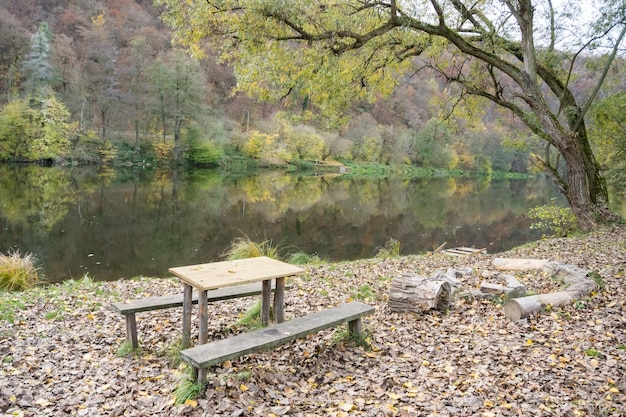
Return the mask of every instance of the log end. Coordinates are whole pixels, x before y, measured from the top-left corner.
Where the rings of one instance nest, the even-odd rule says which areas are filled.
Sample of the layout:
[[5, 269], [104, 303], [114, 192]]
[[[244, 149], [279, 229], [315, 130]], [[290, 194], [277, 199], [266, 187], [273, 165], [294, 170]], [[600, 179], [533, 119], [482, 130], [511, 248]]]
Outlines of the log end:
[[513, 321], [517, 321], [528, 316], [533, 313], [541, 310], [542, 304], [538, 296], [529, 296], [525, 297], [509, 299], [504, 306], [504, 313], [507, 318]]

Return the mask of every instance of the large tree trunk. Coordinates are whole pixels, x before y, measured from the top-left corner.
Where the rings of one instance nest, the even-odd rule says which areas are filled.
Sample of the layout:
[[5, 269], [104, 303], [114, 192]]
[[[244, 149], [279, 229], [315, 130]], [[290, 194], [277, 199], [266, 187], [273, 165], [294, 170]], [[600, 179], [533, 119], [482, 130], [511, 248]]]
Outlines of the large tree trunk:
[[562, 180], [555, 171], [547, 170], [561, 191], [565, 195], [572, 210], [578, 221], [580, 228], [584, 231], [590, 231], [600, 223], [615, 220], [615, 215], [608, 209], [608, 194], [604, 179], [600, 174], [599, 168], [591, 150], [583, 126], [576, 134], [570, 133], [564, 133], [565, 138], [555, 143], [566, 164], [567, 177]]

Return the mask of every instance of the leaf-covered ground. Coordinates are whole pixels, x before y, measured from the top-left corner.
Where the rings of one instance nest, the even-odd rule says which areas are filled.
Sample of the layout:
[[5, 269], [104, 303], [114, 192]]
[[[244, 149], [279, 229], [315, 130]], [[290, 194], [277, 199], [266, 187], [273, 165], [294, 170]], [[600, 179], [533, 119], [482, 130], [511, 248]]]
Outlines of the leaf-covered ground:
[[[137, 314], [142, 351], [138, 355], [116, 356], [125, 334], [124, 319], [106, 308], [113, 301], [179, 292], [181, 286], [173, 279], [121, 280], [109, 283], [71, 282], [21, 294], [0, 296], [0, 416], [171, 416], [272, 416], [626, 416], [626, 227], [615, 227], [577, 238], [545, 240], [506, 253], [459, 259], [443, 255], [414, 256], [385, 260], [376, 259], [308, 267], [305, 275], [296, 279], [286, 297], [286, 317], [296, 317], [357, 298], [376, 306], [376, 314], [363, 320], [370, 337], [371, 350], [341, 341], [341, 329], [331, 329], [271, 351], [240, 358], [210, 369], [208, 388], [197, 400], [174, 406], [174, 391], [185, 372], [182, 366], [172, 366], [170, 353], [181, 333], [181, 309]], [[605, 287], [573, 305], [550, 309], [515, 323], [506, 319], [500, 302], [456, 300], [452, 310], [419, 315], [391, 313], [387, 306], [389, 283], [398, 274], [416, 272], [427, 276], [436, 270], [471, 268], [472, 272], [463, 278], [466, 289], [476, 287], [495, 256], [551, 259], [600, 273]], [[209, 323], [211, 339], [227, 337], [232, 325], [257, 300], [250, 298], [211, 304]], [[536, 294], [558, 290], [561, 284], [538, 270], [515, 275]]]

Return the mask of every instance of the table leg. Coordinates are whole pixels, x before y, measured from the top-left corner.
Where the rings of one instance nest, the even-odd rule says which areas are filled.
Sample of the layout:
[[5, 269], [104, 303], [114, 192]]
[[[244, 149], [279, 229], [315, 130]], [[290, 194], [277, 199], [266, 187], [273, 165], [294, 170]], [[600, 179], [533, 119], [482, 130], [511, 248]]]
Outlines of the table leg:
[[190, 346], [191, 329], [191, 318], [192, 298], [193, 288], [189, 284], [183, 283], [184, 290], [183, 297], [183, 315], [182, 319], [183, 323], [182, 340], [182, 347], [186, 348]]
[[271, 279], [269, 280], [264, 280], [262, 283], [262, 289], [261, 310], [260, 314], [261, 316], [261, 322], [264, 327], [269, 324], [270, 307], [271, 295]]
[[199, 298], [198, 302], [199, 308], [199, 336], [198, 345], [206, 344], [208, 340], [208, 305], [207, 290], [203, 290], [199, 292]]
[[[199, 308], [199, 338], [198, 343], [199, 345], [207, 343], [208, 339], [208, 294], [207, 290], [199, 291], [199, 298], [198, 302]], [[198, 382], [202, 384], [206, 384], [207, 368], [200, 368], [197, 372]]]
[[276, 278], [276, 287], [274, 297], [274, 312], [276, 323], [280, 323], [284, 321], [284, 299], [285, 277]]

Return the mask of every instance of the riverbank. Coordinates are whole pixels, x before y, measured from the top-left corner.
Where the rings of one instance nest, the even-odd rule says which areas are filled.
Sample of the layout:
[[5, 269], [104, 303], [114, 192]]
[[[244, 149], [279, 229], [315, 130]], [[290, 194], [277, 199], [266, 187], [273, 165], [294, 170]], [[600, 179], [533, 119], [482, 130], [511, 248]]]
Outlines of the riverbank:
[[[195, 401], [176, 407], [173, 393], [185, 369], [171, 366], [169, 351], [181, 332], [179, 309], [138, 314], [138, 327], [142, 351], [137, 355], [115, 355], [124, 340], [124, 319], [106, 308], [113, 301], [179, 292], [180, 286], [173, 278], [121, 280], [105, 283], [69, 282], [19, 294], [0, 294], [0, 415], [49, 416], [83, 415], [88, 416], [233, 416], [256, 415], [333, 416], [505, 416], [530, 415], [623, 416], [626, 408], [626, 226], [604, 229], [582, 237], [542, 240], [504, 253], [459, 259], [443, 255], [410, 256], [385, 260], [377, 259], [309, 266], [305, 275], [294, 280], [286, 299], [286, 317], [295, 317], [356, 298], [376, 306], [376, 314], [363, 320], [373, 349], [368, 350], [339, 341], [332, 329], [268, 352], [248, 356], [210, 369], [208, 390]], [[492, 270], [493, 257], [541, 257], [599, 272], [604, 288], [576, 304], [547, 311], [516, 323], [506, 320], [499, 302], [457, 300], [450, 311], [418, 315], [390, 313], [387, 306], [388, 285], [397, 274], [413, 272], [427, 275], [436, 270], [470, 268], [473, 272], [464, 278], [466, 288], [477, 286], [484, 271]], [[226, 337], [230, 327], [256, 300], [243, 299], [212, 304], [209, 319], [210, 340]], [[515, 274], [534, 294], [554, 291], [561, 285], [540, 271]]]

